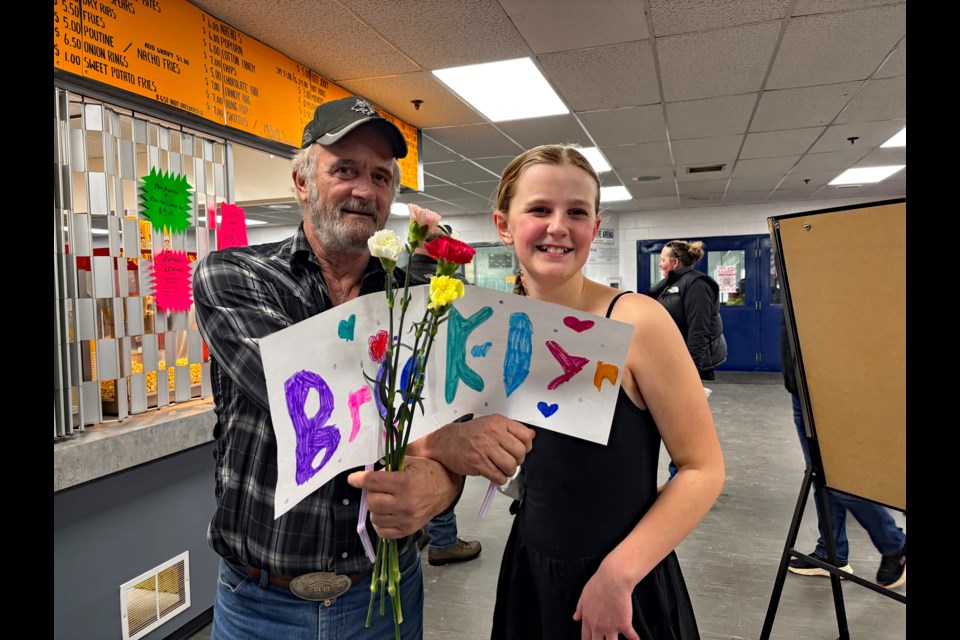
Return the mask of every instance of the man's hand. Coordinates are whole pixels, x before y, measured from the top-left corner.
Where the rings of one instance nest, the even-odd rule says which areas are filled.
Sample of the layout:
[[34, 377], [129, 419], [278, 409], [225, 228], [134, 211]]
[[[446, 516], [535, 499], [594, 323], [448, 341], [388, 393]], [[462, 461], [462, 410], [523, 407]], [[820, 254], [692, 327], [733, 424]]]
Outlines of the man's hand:
[[410, 535], [425, 526], [433, 517], [448, 507], [459, 495], [463, 485], [463, 477], [450, 473], [438, 462], [430, 459], [414, 457], [408, 454], [405, 459], [403, 470], [398, 472], [374, 471], [354, 472], [347, 477], [351, 486], [368, 490], [367, 505], [375, 529], [380, 538], [395, 539]]
[[524, 425], [495, 413], [463, 422], [449, 424], [410, 444], [407, 452], [437, 460], [452, 472], [462, 475], [480, 475], [500, 485], [504, 484], [514, 473], [532, 447], [535, 432]]

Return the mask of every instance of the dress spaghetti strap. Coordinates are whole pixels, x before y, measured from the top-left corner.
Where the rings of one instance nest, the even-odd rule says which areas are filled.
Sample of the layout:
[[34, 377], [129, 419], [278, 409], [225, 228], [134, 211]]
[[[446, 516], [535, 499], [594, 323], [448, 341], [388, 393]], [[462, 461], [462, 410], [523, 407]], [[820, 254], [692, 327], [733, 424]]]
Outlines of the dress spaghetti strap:
[[616, 303], [620, 298], [629, 293], [633, 293], [630, 291], [623, 291], [615, 296], [611, 302], [606, 313], [606, 317], [610, 318], [613, 309]]

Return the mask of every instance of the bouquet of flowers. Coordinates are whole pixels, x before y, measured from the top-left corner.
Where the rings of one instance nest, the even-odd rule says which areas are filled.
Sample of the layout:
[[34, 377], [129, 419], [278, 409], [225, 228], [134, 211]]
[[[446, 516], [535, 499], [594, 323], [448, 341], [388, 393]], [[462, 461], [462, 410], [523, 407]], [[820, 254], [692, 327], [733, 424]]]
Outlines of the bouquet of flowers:
[[[452, 303], [464, 294], [464, 283], [454, 275], [458, 267], [471, 261], [476, 251], [470, 246], [446, 234], [441, 228], [439, 214], [411, 203], [408, 236], [405, 245], [392, 230], [380, 230], [367, 241], [371, 254], [379, 259], [387, 273], [385, 293], [389, 316], [389, 336], [381, 370], [376, 379], [367, 378], [374, 386], [383, 419], [386, 452], [382, 462], [386, 472], [403, 471], [405, 454], [416, 409], [423, 413], [422, 392], [427, 364], [439, 326], [445, 321]], [[385, 596], [389, 594], [392, 606], [396, 636], [399, 640], [402, 617], [399, 583], [400, 577], [397, 540], [380, 539], [375, 556], [366, 626], [370, 626], [378, 592], [380, 615], [385, 615]], [[410, 272], [409, 263], [420, 246], [437, 260], [436, 273], [430, 279], [428, 304], [420, 321], [412, 321], [408, 331], [405, 325], [409, 301]], [[398, 301], [394, 273], [400, 254], [405, 251], [408, 257], [408, 266]], [[365, 528], [366, 512], [365, 494], [357, 531], [368, 546]], [[401, 370], [401, 351], [409, 352], [408, 364]], [[395, 310], [399, 306], [399, 321], [395, 322]], [[366, 550], [372, 556], [372, 546]]]

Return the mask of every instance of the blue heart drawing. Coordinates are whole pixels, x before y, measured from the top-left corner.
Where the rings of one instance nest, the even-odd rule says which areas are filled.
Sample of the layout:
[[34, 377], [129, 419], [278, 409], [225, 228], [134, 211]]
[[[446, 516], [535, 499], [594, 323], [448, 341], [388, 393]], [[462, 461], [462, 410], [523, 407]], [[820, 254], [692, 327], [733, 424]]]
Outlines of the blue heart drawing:
[[485, 357], [492, 346], [492, 342], [489, 341], [481, 345], [474, 345], [471, 349], [471, 355], [474, 357]]
[[549, 417], [553, 415], [558, 409], [558, 404], [551, 404], [549, 405], [541, 400], [537, 405], [538, 409], [544, 417]]
[[338, 337], [347, 341], [353, 341], [356, 321], [356, 314], [351, 314], [349, 318], [340, 321], [338, 325]]

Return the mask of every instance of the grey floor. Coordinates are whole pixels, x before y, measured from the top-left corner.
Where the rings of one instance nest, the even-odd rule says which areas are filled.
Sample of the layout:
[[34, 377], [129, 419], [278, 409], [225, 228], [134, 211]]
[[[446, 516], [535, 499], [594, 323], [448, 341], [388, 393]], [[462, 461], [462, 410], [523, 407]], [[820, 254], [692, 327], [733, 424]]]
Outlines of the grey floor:
[[[758, 639], [763, 625], [805, 467], [792, 419], [790, 398], [781, 383], [780, 374], [725, 374], [707, 385], [713, 389], [710, 402], [725, 455], [727, 479], [722, 495], [702, 523], [677, 549], [703, 640]], [[457, 512], [461, 537], [481, 540], [483, 548], [480, 558], [465, 564], [431, 567], [423, 551], [426, 600], [424, 640], [484, 640], [488, 639], [499, 565], [512, 517], [507, 511], [508, 498], [498, 496], [485, 520], [476, 517], [488, 483], [483, 479], [469, 478]], [[838, 638], [837, 623], [829, 579], [788, 574], [779, 602], [771, 637], [785, 640]], [[906, 638], [906, 605], [857, 584], [843, 581], [843, 599], [850, 636], [855, 639], [890, 640]], [[862, 527], [849, 517], [850, 563], [856, 574], [872, 581], [881, 560]], [[795, 548], [809, 554], [817, 538], [816, 516], [810, 495]], [[209, 640], [209, 625], [192, 636], [191, 640]], [[660, 477], [666, 480], [666, 455], [661, 455]], [[906, 531], [905, 515], [894, 512], [898, 524]], [[896, 590], [906, 596], [906, 584]]]

